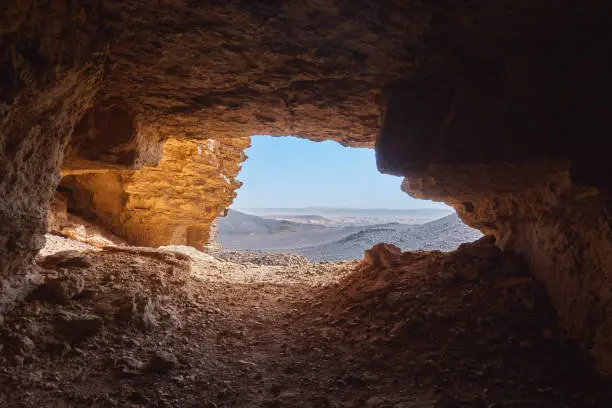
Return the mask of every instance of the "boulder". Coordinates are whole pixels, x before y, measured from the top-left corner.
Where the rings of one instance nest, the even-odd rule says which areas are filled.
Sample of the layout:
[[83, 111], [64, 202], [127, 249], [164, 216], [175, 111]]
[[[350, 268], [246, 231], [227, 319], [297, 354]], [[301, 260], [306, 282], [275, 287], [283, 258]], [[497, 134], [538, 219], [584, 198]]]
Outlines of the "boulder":
[[61, 267], [64, 268], [88, 268], [92, 266], [89, 257], [78, 251], [74, 250], [66, 250], [68, 251], [63, 251], [44, 257], [40, 263], [43, 268], [50, 269]]
[[45, 284], [47, 288], [47, 292], [52, 300], [59, 302], [65, 302], [74, 298], [83, 292], [85, 281], [83, 277], [78, 275], [70, 275], [48, 280]]
[[58, 317], [54, 323], [54, 326], [57, 332], [63, 336], [67, 340], [73, 342], [79, 342], [96, 335], [104, 325], [102, 318], [98, 316], [89, 314], [79, 314], [64, 312]]
[[397, 265], [402, 253], [401, 249], [393, 244], [380, 243], [375, 245], [370, 249], [364, 251], [364, 261], [369, 265], [373, 267], [381, 266], [387, 268], [391, 268]]
[[502, 252], [499, 247], [496, 246], [496, 240], [495, 236], [491, 235], [487, 235], [473, 242], [461, 244], [458, 248], [457, 251], [469, 256], [479, 258], [495, 258], [500, 256]]
[[11, 333], [8, 337], [5, 343], [6, 347], [6, 351], [14, 355], [18, 355], [23, 357], [27, 357], [33, 354], [36, 347], [34, 342], [27, 336], [17, 333]]
[[119, 301], [119, 308], [115, 315], [116, 319], [120, 321], [134, 323], [139, 328], [146, 331], [151, 330], [157, 326], [157, 319], [155, 311], [155, 305], [150, 297], [138, 295], [129, 295]]
[[146, 371], [157, 373], [166, 373], [170, 371], [175, 368], [177, 364], [177, 360], [175, 356], [169, 352], [161, 351], [157, 351], [151, 358], [145, 368]]

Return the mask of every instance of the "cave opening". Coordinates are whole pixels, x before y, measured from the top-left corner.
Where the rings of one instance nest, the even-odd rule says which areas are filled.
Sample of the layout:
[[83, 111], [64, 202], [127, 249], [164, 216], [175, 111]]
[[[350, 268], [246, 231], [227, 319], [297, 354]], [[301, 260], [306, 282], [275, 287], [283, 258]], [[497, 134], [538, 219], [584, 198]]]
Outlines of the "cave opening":
[[364, 250], [382, 242], [394, 245], [403, 250], [432, 250], [453, 251], [462, 243], [476, 240], [483, 234], [463, 224], [451, 206], [426, 200], [414, 199], [401, 190], [402, 177], [381, 174], [377, 169], [373, 149], [345, 147], [332, 141], [315, 142], [301, 138], [258, 135], [252, 137], [250, 147], [244, 151], [248, 156], [237, 178], [243, 185], [236, 191], [237, 196], [225, 214], [217, 219], [216, 241], [227, 250], [250, 250], [300, 254], [315, 262], [362, 259]]
[[[56, 1], [8, 0], [0, 13], [0, 403], [9, 407], [84, 406], [372, 408], [461, 407], [612, 407], [612, 221], [610, 203], [611, 138], [605, 139], [612, 107], [610, 66], [612, 2], [563, 0], [439, 2], [354, 0], [218, 1]], [[375, 147], [378, 170], [404, 178], [401, 189], [415, 197], [440, 201], [453, 207], [462, 221], [486, 235], [449, 252], [404, 250], [380, 243], [366, 250], [361, 260], [313, 263], [287, 255], [218, 258], [208, 246], [214, 220], [229, 207], [241, 182], [236, 179], [251, 134], [294, 135], [315, 141], [332, 140], [350, 147]], [[53, 253], [40, 251], [53, 228], [58, 228]], [[108, 236], [91, 233], [100, 226]], [[84, 220], [75, 229], [73, 216]]]
[[[469, 230], [469, 239], [438, 235], [447, 247], [402, 247], [392, 237], [406, 238], [407, 230], [398, 219], [422, 219], [418, 231], [450, 216], [427, 222], [448, 207], [424, 208], [403, 192], [429, 188], [428, 180], [390, 178], [396, 203], [411, 202], [413, 212], [401, 208], [347, 209], [356, 199], [361, 203], [389, 202], [390, 192], [375, 189], [378, 175], [373, 149], [352, 151], [333, 142], [316, 142], [288, 137], [255, 136], [251, 139], [166, 140], [158, 165], [132, 170], [64, 171], [47, 217], [52, 234], [37, 260], [46, 280], [27, 297], [27, 302], [6, 315], [10, 326], [25, 316], [44, 329], [23, 332], [10, 343], [17, 356], [5, 358], [10, 367], [24, 365], [23, 375], [56, 357], [29, 347], [44, 335], [53, 339], [47, 347], [64, 354], [75, 348], [92, 360], [95, 376], [118, 375], [122, 382], [141, 375], [181, 375], [182, 382], [162, 382], [176, 405], [193, 396], [179, 394], [180, 383], [195, 386], [198, 376], [205, 375], [214, 390], [211, 400], [238, 406], [253, 398], [279, 406], [299, 406], [298, 396], [315, 395], [313, 406], [326, 406], [349, 398], [355, 406], [382, 406], [420, 399], [436, 405], [465, 398], [430, 393], [450, 381], [467, 389], [468, 401], [507, 401], [507, 383], [521, 383], [526, 400], [538, 406], [556, 406], [576, 390], [592, 401], [607, 401], [607, 383], [588, 373], [594, 361], [558, 324], [559, 316], [544, 285], [532, 276], [527, 260], [514, 250], [502, 251], [496, 237]], [[336, 239], [326, 255], [326, 244], [286, 248], [269, 248], [271, 237], [285, 244], [298, 225]], [[473, 200], [459, 195], [453, 205], [465, 218], [479, 211]], [[292, 208], [267, 208], [284, 196], [301, 206], [305, 198], [328, 200], [306, 202], [304, 213]], [[259, 247], [230, 248], [227, 228]], [[146, 382], [138, 399], [159, 401], [155, 386]], [[412, 386], [409, 396], [396, 392], [398, 381]], [[237, 212], [255, 201], [257, 216]], [[107, 367], [108, 355], [118, 350], [123, 354]], [[340, 191], [341, 185], [357, 184], [356, 191]], [[255, 187], [241, 200], [239, 188]], [[260, 391], [251, 391], [262, 382], [273, 385]], [[558, 387], [561, 381], [573, 384], [566, 391]], [[327, 213], [311, 212], [325, 204]], [[541, 394], [542, 383], [554, 391]], [[284, 140], [291, 148], [273, 147]], [[338, 385], [323, 396], [330, 382]], [[350, 251], [337, 245], [349, 241]], [[132, 398], [120, 391], [119, 400]], [[580, 386], [587, 377], [591, 388]], [[321, 191], [308, 190], [308, 186], [322, 187]], [[291, 169], [311, 170], [303, 175]], [[306, 236], [318, 242], [328, 238]], [[368, 386], [355, 392], [355, 384]], [[253, 233], [252, 223], [263, 231]], [[263, 166], [249, 170], [250, 163]], [[39, 308], [33, 318], [32, 304]], [[97, 397], [114, 398], [101, 392]], [[450, 231], [444, 223], [442, 233]]]

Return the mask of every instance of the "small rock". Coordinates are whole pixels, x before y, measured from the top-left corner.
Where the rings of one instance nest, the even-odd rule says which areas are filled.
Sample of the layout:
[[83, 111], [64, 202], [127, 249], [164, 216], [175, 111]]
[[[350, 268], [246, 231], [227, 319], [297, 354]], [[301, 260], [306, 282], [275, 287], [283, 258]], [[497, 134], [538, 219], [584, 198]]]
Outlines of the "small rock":
[[153, 302], [150, 298], [145, 296], [136, 295], [134, 296], [128, 296], [121, 301], [119, 309], [115, 315], [116, 319], [122, 321], [129, 321], [134, 323], [141, 329], [146, 331], [154, 329], [157, 325], [157, 320], [155, 310], [155, 306]]
[[463, 243], [458, 247], [457, 252], [462, 252], [469, 256], [479, 258], [495, 258], [500, 256], [502, 252], [495, 244], [496, 241], [495, 236], [487, 235], [473, 242], [467, 243]]
[[82, 276], [74, 275], [61, 277], [47, 281], [46, 285], [51, 296], [55, 300], [59, 302], [65, 302], [72, 299], [82, 293], [86, 282]]
[[55, 321], [55, 329], [68, 340], [75, 342], [78, 342], [90, 337], [96, 335], [103, 326], [103, 321], [101, 317], [95, 315], [87, 314], [77, 315], [77, 314], [65, 312]]
[[87, 256], [76, 250], [70, 250], [66, 251], [61, 251], [51, 255], [46, 256], [39, 264], [43, 267], [49, 269], [60, 267], [69, 268], [87, 268], [91, 267], [91, 261]]
[[364, 381], [368, 382], [369, 383], [375, 383], [379, 382], [381, 378], [380, 375], [375, 374], [371, 373], [364, 373], [363, 376]]
[[86, 355], [85, 351], [79, 348], [76, 347], [72, 349], [69, 354], [72, 356], [75, 356], [81, 358], [85, 358], [87, 354]]
[[41, 371], [37, 370], [38, 371], [34, 371], [26, 375], [26, 377], [29, 383], [40, 383], [43, 379], [43, 374]]
[[102, 248], [108, 246], [115, 245], [113, 242], [101, 236], [95, 235], [97, 236], [87, 237], [85, 240], [86, 243], [93, 246], [98, 248]]
[[148, 397], [140, 391], [138, 390], [133, 390], [129, 396], [129, 399], [133, 402], [140, 403], [138, 404], [143, 404], [146, 406], [150, 406], [150, 401]]
[[14, 355], [18, 355], [23, 357], [27, 357], [33, 354], [36, 347], [33, 341], [28, 337], [24, 335], [20, 334], [10, 334], [6, 342], [6, 349]]
[[141, 361], [134, 358], [130, 356], [123, 356], [118, 362], [119, 366], [125, 367], [136, 370], [140, 370], [142, 369], [144, 365]]
[[51, 355], [55, 357], [62, 358], [69, 354], [72, 350], [72, 348], [69, 344], [64, 341], [58, 341], [47, 344], [47, 350]]
[[375, 245], [370, 249], [364, 251], [364, 259], [367, 264], [373, 267], [382, 266], [386, 268], [391, 268], [397, 265], [402, 253], [401, 249], [394, 245], [384, 243], [380, 243]]
[[149, 361], [145, 369], [150, 372], [160, 373], [160, 374], [169, 372], [176, 367], [177, 363], [177, 359], [173, 354], [166, 352], [162, 351], [158, 351]]
[[123, 356], [115, 362], [116, 368], [120, 375], [125, 376], [135, 376], [139, 374], [142, 370], [144, 366], [143, 362], [134, 358], [130, 356]]
[[389, 336], [393, 337], [404, 334], [406, 331], [409, 325], [407, 321], [406, 320], [402, 320], [398, 322], [397, 322], [389, 332]]

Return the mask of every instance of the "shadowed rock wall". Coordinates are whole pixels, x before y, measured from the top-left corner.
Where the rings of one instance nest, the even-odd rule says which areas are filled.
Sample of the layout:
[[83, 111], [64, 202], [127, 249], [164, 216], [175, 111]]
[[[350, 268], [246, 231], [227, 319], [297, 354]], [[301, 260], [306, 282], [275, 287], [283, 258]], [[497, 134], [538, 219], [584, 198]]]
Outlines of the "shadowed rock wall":
[[[23, 0], [11, 0], [3, 3], [0, 22], [0, 168], [0, 312], [23, 294], [29, 281], [37, 279], [32, 258], [43, 245], [46, 226], [47, 208], [59, 179], [59, 171], [64, 149], [77, 122], [91, 104], [102, 77], [101, 62], [95, 53], [101, 49], [102, 35], [99, 31], [98, 11], [95, 5], [66, 4], [61, 2], [38, 2]], [[54, 21], [63, 21], [64, 25], [55, 25]]]
[[384, 91], [384, 123], [376, 145], [378, 166], [381, 171], [406, 176], [402, 189], [413, 196], [443, 201], [454, 206], [462, 219], [469, 225], [496, 236], [498, 246], [524, 255], [536, 276], [544, 282], [556, 306], [561, 323], [571, 337], [580, 341], [591, 351], [601, 372], [612, 376], [612, 246], [609, 210], [612, 162], [606, 158], [612, 147], [612, 141], [601, 137], [608, 127], [608, 117], [612, 107], [612, 82], [606, 72], [612, 67], [610, 56], [612, 34], [609, 30], [609, 6], [588, 2], [553, 6], [549, 9], [535, 9], [521, 21], [522, 35], [509, 29], [510, 20], [498, 20], [499, 28], [488, 36], [462, 36], [464, 41], [453, 50], [458, 59], [443, 64], [420, 78], [389, 84]]

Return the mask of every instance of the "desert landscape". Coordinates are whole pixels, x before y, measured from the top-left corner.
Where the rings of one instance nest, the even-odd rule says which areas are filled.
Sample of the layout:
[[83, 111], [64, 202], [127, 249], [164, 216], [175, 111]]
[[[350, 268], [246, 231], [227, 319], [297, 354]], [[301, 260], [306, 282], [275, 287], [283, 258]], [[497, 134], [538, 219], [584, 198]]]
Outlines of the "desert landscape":
[[444, 209], [426, 209], [404, 210], [374, 209], [310, 208], [302, 209], [247, 209], [248, 213], [229, 209], [227, 216], [218, 219], [218, 232], [217, 241], [227, 250], [253, 250], [277, 252], [289, 252], [302, 255], [313, 262], [354, 260], [362, 258], [364, 250], [380, 242], [392, 243], [403, 250], [433, 250], [450, 251], [456, 249], [461, 243], [473, 241], [482, 236], [480, 232], [465, 225], [454, 212]]

